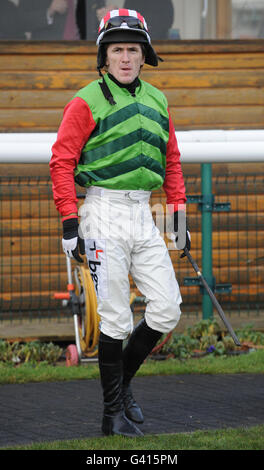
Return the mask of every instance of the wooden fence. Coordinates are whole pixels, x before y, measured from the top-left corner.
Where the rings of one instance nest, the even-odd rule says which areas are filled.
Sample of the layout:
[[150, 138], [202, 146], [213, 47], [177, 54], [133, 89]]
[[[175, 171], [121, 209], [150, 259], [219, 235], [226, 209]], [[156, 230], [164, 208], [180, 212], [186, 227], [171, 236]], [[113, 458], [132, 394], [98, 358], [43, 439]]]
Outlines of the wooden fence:
[[[157, 70], [145, 65], [141, 77], [164, 91], [168, 99], [176, 130], [201, 129], [262, 129], [264, 124], [264, 40], [248, 41], [182, 41], [158, 42], [153, 45], [164, 60]], [[11, 300], [16, 308], [37, 308], [49, 303], [53, 291], [64, 287], [66, 279], [64, 260], [60, 245], [60, 224], [50, 194], [44, 186], [39, 186], [37, 177], [49, 174], [48, 165], [2, 165], [0, 167], [1, 191], [1, 222], [2, 226], [1, 257], [1, 295], [4, 309], [8, 310]], [[0, 132], [56, 132], [60, 123], [64, 107], [78, 89], [98, 77], [96, 69], [96, 46], [85, 42], [28, 42], [0, 41]], [[234, 291], [229, 299], [234, 308], [242, 298], [247, 305], [263, 304], [263, 264], [259, 261], [264, 255], [264, 228], [262, 223], [264, 212], [264, 195], [263, 184], [264, 164], [251, 164], [249, 154], [249, 163], [241, 166], [236, 164], [213, 165], [214, 183], [218, 201], [231, 201], [231, 214], [214, 215], [214, 231], [213, 235], [214, 251], [213, 263], [217, 282], [232, 282]], [[201, 259], [200, 215], [197, 206], [190, 205], [189, 210], [193, 249], [199, 263]], [[184, 164], [184, 174], [195, 180], [195, 184], [188, 186], [188, 191], [200, 193], [199, 165]], [[185, 259], [179, 264], [177, 253], [171, 253], [176, 273], [181, 283], [191, 272]], [[182, 287], [185, 305], [199, 302], [200, 296], [199, 289]], [[2, 182], [7, 175], [12, 176], [29, 176], [34, 182], [22, 189], [15, 183]], [[234, 176], [240, 173], [241, 183], [247, 174], [251, 175], [248, 184], [234, 187]], [[164, 202], [164, 194], [160, 192], [152, 199]], [[222, 174], [223, 180], [221, 184], [216, 183]]]
[[[141, 77], [161, 89], [167, 95], [176, 129], [198, 129], [219, 128], [223, 129], [264, 128], [264, 40], [240, 41], [224, 41], [181, 41], [159, 42], [154, 44], [158, 54], [165, 60], [156, 68], [145, 66]], [[0, 132], [48, 132], [56, 131], [62, 118], [62, 111], [65, 105], [77, 90], [99, 76], [96, 70], [96, 55], [97, 49], [94, 45], [84, 42], [24, 42], [0, 41]]]

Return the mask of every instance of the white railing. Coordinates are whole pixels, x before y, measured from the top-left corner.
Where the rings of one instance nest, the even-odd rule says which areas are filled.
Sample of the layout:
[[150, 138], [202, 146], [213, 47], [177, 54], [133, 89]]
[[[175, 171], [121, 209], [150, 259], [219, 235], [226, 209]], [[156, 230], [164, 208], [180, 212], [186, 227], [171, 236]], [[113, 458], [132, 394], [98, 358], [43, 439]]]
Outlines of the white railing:
[[[181, 153], [181, 161], [185, 163], [198, 163], [209, 162], [213, 163], [230, 162], [255, 162], [264, 161], [264, 130], [192, 130], [190, 131], [176, 131], [176, 135]], [[0, 163], [49, 163], [51, 156], [51, 148], [56, 139], [56, 133], [2, 133], [0, 136]]]

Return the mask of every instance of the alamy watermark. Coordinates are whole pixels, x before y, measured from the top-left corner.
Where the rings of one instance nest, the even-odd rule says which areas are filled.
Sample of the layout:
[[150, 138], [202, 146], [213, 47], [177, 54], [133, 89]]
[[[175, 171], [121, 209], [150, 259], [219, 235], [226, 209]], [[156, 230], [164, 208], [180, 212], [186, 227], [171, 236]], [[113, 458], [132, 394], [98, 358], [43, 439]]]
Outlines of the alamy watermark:
[[98, 239], [117, 238], [121, 237], [126, 240], [133, 239], [139, 239], [146, 240], [153, 237], [154, 232], [158, 230], [160, 234], [163, 238], [169, 250], [180, 250], [184, 248], [186, 243], [186, 204], [179, 204], [177, 222], [175, 225], [174, 204], [164, 205], [158, 202], [152, 206], [145, 202], [141, 203], [123, 204], [125, 203], [116, 204], [116, 201], [107, 197], [100, 198], [100, 203], [94, 201], [87, 198], [79, 210], [80, 221], [79, 230], [79, 237], [86, 239]]

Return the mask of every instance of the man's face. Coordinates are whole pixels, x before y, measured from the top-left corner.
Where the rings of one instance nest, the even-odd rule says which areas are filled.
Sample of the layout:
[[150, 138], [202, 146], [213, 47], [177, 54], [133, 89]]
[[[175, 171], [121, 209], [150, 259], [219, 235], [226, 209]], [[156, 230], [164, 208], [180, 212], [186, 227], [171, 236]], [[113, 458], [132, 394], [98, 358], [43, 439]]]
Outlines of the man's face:
[[116, 43], [108, 45], [107, 52], [106, 65], [108, 68], [108, 72], [114, 76], [120, 83], [124, 84], [128, 84], [133, 82], [135, 78], [139, 75], [141, 66], [144, 64], [145, 59], [143, 55], [142, 50], [140, 45], [136, 43]]

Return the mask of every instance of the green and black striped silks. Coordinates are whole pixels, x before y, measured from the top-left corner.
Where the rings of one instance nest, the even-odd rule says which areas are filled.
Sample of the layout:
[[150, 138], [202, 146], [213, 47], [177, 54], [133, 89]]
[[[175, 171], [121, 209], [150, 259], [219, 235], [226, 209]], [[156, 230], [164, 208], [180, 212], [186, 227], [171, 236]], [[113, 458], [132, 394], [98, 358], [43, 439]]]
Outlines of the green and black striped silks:
[[115, 99], [116, 105], [112, 106], [105, 100], [98, 82], [94, 81], [74, 95], [85, 100], [91, 109], [96, 126], [88, 141], [84, 147], [77, 167], [75, 171], [75, 181], [82, 186], [94, 185], [112, 189], [149, 190], [157, 189], [162, 186], [165, 177], [166, 155], [166, 149], [169, 136], [169, 125], [168, 104], [165, 96], [156, 88], [141, 80], [134, 97], [126, 88], [121, 88], [105, 75], [105, 79], [109, 88]]

